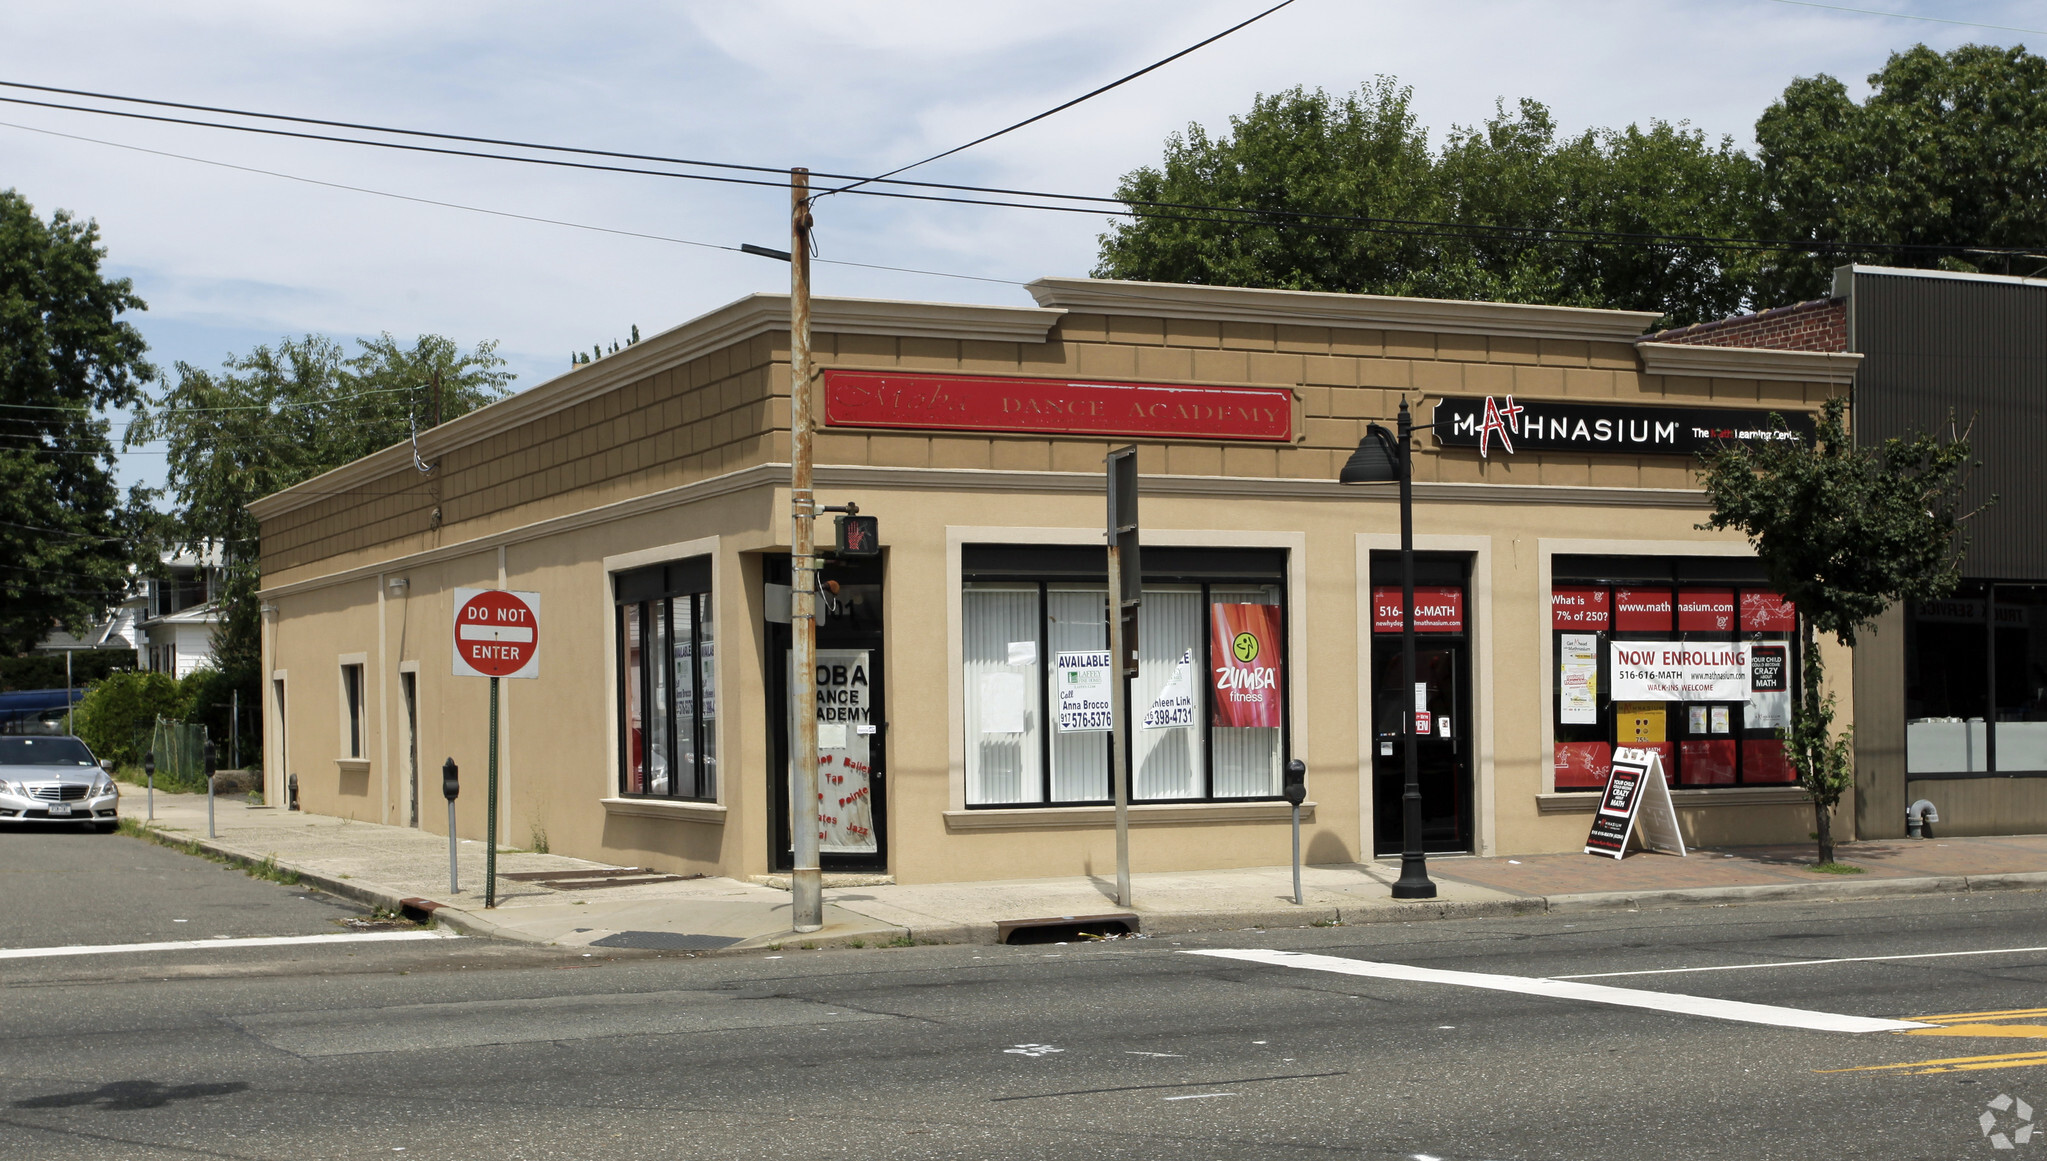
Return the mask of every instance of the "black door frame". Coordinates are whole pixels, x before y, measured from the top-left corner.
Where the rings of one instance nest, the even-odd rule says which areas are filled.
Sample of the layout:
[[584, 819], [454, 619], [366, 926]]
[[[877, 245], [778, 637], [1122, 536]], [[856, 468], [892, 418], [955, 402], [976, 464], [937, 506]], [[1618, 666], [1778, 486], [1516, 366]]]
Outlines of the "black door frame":
[[[1470, 578], [1474, 554], [1463, 552], [1416, 552], [1416, 585], [1456, 585], [1462, 593], [1463, 629], [1457, 633], [1417, 632], [1417, 661], [1433, 650], [1449, 649], [1452, 656], [1453, 754], [1456, 780], [1451, 789], [1457, 803], [1458, 829], [1452, 841], [1424, 840], [1427, 854], [1465, 854], [1477, 852], [1477, 717], [1473, 675], [1475, 643]], [[1396, 822], [1389, 842], [1380, 842], [1380, 831], [1387, 826], [1382, 783], [1391, 783], [1396, 807], [1405, 781], [1401, 744], [1395, 735], [1391, 757], [1381, 755], [1382, 736], [1377, 719], [1381, 692], [1378, 681], [1388, 667], [1381, 661], [1382, 654], [1398, 663], [1401, 635], [1376, 632], [1373, 614], [1364, 626], [1372, 741], [1367, 758], [1372, 774], [1373, 834], [1368, 837], [1375, 857], [1398, 854], [1402, 846]], [[1367, 609], [1372, 609], [1371, 589], [1398, 585], [1398, 552], [1372, 551], [1367, 580]], [[1435, 737], [1421, 740], [1424, 768], [1428, 763], [1428, 748], [1442, 744]], [[1396, 696], [1412, 696], [1402, 689]]]
[[[870, 623], [826, 615], [819, 624], [817, 649], [862, 649], [870, 652], [870, 687], [876, 722], [870, 745], [869, 786], [876, 851], [873, 855], [820, 852], [820, 868], [827, 872], [887, 872], [889, 864], [887, 769], [888, 709], [883, 625], [878, 609]], [[788, 744], [789, 699], [788, 658], [793, 639], [788, 622], [768, 623], [766, 676], [770, 763], [769, 776], [773, 781], [769, 840], [770, 870], [784, 873], [792, 868]], [[878, 605], [884, 593], [884, 570], [881, 558], [854, 561], [820, 560], [820, 581], [873, 587]], [[791, 573], [786, 553], [763, 557], [763, 583], [788, 585]]]

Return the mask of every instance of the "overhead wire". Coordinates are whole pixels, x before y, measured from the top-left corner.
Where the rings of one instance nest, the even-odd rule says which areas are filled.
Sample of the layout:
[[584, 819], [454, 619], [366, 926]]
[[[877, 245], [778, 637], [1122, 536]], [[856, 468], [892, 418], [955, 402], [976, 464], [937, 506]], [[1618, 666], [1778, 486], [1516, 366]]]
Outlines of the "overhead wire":
[[1281, 0], [1281, 2], [1190, 46], [1086, 93], [1020, 121], [939, 153], [846, 186], [824, 191], [811, 197], [811, 201], [837, 193], [849, 192], [867, 184], [885, 181], [900, 174], [963, 151], [1040, 121], [1099, 96], [1182, 58], [1259, 21], [1292, 4], [1295, 0]]

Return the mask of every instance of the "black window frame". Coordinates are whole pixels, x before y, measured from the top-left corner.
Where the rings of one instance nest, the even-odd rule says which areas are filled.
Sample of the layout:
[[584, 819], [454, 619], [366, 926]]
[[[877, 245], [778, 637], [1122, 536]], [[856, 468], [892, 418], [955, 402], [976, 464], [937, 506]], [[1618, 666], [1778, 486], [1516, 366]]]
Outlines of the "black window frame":
[[[617, 572], [613, 576], [616, 655], [614, 708], [618, 743], [618, 764], [615, 787], [618, 797], [662, 801], [716, 802], [718, 797], [716, 716], [706, 720], [705, 636], [715, 648], [713, 569], [709, 555]], [[653, 665], [669, 667], [659, 686], [666, 694], [659, 709], [669, 743], [669, 789], [665, 792], [631, 789], [635, 756], [625, 698], [635, 685], [629, 672], [627, 609], [633, 609], [642, 627], [637, 689], [643, 746], [655, 718]], [[687, 771], [682, 768], [678, 728], [681, 720], [673, 671], [675, 641], [672, 608], [676, 600], [687, 601], [690, 609], [690, 655], [693, 666], [689, 703], [691, 728]], [[716, 664], [711, 667], [711, 701], [716, 702]], [[651, 772], [642, 781], [651, 785]]]
[[[1754, 631], [1741, 628], [1740, 613], [1743, 593], [1759, 591], [1782, 597], [1755, 559], [1742, 557], [1560, 556], [1553, 558], [1550, 588], [1545, 592], [1541, 614], [1551, 643], [1549, 716], [1553, 762], [1557, 743], [1601, 742], [1618, 749], [1615, 701], [1612, 695], [1610, 643], [1616, 640], [1667, 640], [1734, 643], [1753, 642], [1787, 645], [1788, 691], [1794, 710], [1802, 689], [1802, 641], [1796, 626], [1789, 630]], [[1604, 588], [1607, 593], [1608, 628], [1592, 631], [1598, 636], [1598, 723], [1566, 725], [1560, 721], [1563, 692], [1557, 672], [1564, 634], [1589, 631], [1555, 626], [1551, 597], [1558, 588]], [[1666, 741], [1672, 748], [1667, 774], [1673, 789], [1715, 791], [1796, 786], [1795, 780], [1748, 781], [1747, 742], [1773, 740], [1789, 742], [1790, 728], [1748, 727], [1745, 720], [1725, 736], [1736, 744], [1733, 783], [1687, 784], [1683, 777], [1684, 741], [1691, 740], [1688, 727], [1682, 732], [1666, 727]], [[1668, 591], [1673, 599], [1669, 630], [1617, 630], [1615, 589], [1648, 588]], [[1677, 604], [1686, 589], [1724, 589], [1733, 592], [1735, 626], [1727, 632], [1679, 629]], [[1598, 794], [1604, 787], [1561, 787], [1551, 782], [1552, 791], [1565, 794]], [[1599, 737], [1565, 737], [1566, 730], [1574, 734], [1598, 732]], [[1675, 702], [1669, 705], [1731, 704]]]
[[[1291, 713], [1293, 690], [1290, 609], [1287, 580], [1290, 561], [1287, 549], [1191, 548], [1145, 548], [1140, 552], [1143, 584], [1200, 585], [1204, 617], [1212, 617], [1212, 587], [1236, 585], [1270, 585], [1277, 589], [1281, 613], [1280, 650], [1281, 689], [1280, 768], [1292, 755]], [[1047, 592], [1053, 585], [1101, 583], [1106, 617], [1106, 547], [985, 544], [962, 545], [961, 582], [1037, 586], [1037, 651], [1043, 665], [1050, 666]], [[1053, 799], [1051, 681], [1036, 681], [1039, 721], [1046, 724], [1039, 732], [1039, 798], [1022, 802], [966, 803], [968, 810], [1026, 809], [1113, 804], [1114, 764], [1111, 760], [1107, 797], [1084, 799]], [[1214, 745], [1202, 746], [1201, 797], [1131, 799], [1133, 804], [1154, 805], [1283, 801], [1283, 794], [1217, 797], [1214, 792]], [[1199, 680], [1201, 729], [1213, 728], [1213, 680]], [[1213, 674], [1213, 635], [1204, 621], [1199, 660], [1204, 674]], [[1103, 732], [1104, 753], [1113, 756], [1113, 732]]]
[[365, 664], [358, 662], [341, 664], [341, 675], [344, 709], [348, 731], [346, 759], [360, 759], [364, 757], [365, 743]]

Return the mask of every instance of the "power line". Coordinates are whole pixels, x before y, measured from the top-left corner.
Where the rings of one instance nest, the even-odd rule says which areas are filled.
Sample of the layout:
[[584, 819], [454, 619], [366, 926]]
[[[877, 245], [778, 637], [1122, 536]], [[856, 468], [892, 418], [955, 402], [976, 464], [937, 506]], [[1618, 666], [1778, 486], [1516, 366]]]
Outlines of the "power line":
[[[967, 198], [897, 189], [846, 188], [859, 195], [954, 204], [1240, 225], [1242, 217], [1266, 226], [1435, 237], [1490, 238], [1538, 238], [1603, 245], [1683, 246], [1731, 250], [1787, 250], [1843, 253], [2006, 252], [2010, 249], [1917, 243], [1829, 242], [1810, 239], [1748, 239], [1551, 227], [1526, 227], [1374, 217], [1354, 214], [1186, 203], [879, 178], [819, 172], [813, 176], [925, 189], [991, 194], [997, 197]], [[238, 125], [0, 96], [0, 102], [133, 119], [448, 156], [505, 161], [593, 171], [786, 189], [787, 181], [771, 181], [482, 152]], [[574, 147], [524, 144], [519, 147], [575, 153], [601, 152]], [[1057, 205], [998, 199], [1032, 198], [1083, 204]], [[383, 132], [424, 136], [448, 136], [413, 130], [379, 129]], [[143, 98], [108, 98], [155, 104], [172, 104]], [[1207, 217], [1166, 214], [1163, 210], [1182, 210]], [[673, 164], [701, 164], [684, 159], [661, 159]], [[745, 166], [753, 172], [778, 172], [767, 167]], [[283, 115], [241, 113], [253, 117], [279, 117]]]
[[833, 193], [848, 192], [870, 182], [878, 182], [963, 151], [1057, 114], [1156, 70], [1236, 32], [1291, 4], [1295, 0], [1281, 0], [1281, 2], [1235, 25], [1112, 82], [1023, 120], [942, 152], [838, 189], [829, 190], [815, 196], [813, 201]]
[[1811, 0], [1774, 0], [1782, 4], [1854, 14], [2004, 31], [2009, 31], [2040, 35], [2047, 35], [2047, 30], [2025, 28], [1885, 11], [1872, 10], [1815, 2]]

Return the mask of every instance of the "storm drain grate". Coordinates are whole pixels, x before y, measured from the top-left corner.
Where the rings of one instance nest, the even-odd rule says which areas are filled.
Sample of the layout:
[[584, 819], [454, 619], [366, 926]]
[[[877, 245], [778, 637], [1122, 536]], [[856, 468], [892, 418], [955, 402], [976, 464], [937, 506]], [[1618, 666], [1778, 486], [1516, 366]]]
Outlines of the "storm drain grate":
[[729, 937], [701, 934], [654, 931], [627, 931], [613, 934], [592, 942], [589, 946], [645, 950], [719, 950], [741, 942], [743, 937]]

